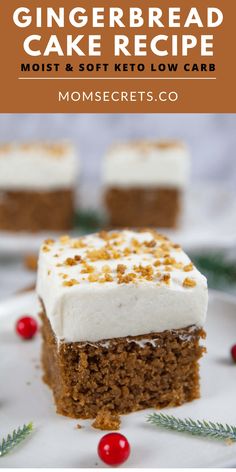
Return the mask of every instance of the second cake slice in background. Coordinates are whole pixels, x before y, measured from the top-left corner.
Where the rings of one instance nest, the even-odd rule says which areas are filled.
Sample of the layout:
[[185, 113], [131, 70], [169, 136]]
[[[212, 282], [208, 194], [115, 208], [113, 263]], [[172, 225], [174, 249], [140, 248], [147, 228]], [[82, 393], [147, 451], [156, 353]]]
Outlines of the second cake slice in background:
[[137, 227], [151, 226], [156, 227], [175, 228], [178, 224], [182, 209], [182, 195], [188, 181], [190, 162], [190, 158], [188, 150], [182, 142], [168, 141], [139, 141], [114, 146], [106, 156], [104, 162], [103, 175], [105, 204], [108, 212], [109, 224], [113, 227], [124, 227], [128, 226]]
[[64, 231], [72, 228], [74, 213], [74, 195], [76, 180], [76, 162], [77, 158], [74, 147], [69, 143], [62, 140], [55, 142], [36, 142], [4, 144], [0, 146], [0, 230], [15, 232], [19, 231], [30, 232], [36, 232], [45, 230], [58, 231]]

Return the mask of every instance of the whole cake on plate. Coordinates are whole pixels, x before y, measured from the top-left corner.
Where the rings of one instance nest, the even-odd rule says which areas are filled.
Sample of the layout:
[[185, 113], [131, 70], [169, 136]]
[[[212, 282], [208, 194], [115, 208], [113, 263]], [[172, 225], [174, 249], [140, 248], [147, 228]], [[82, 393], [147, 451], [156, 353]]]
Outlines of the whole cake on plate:
[[72, 227], [74, 212], [74, 190], [76, 175], [76, 155], [71, 143], [64, 142], [41, 142], [0, 144], [0, 230], [33, 232], [44, 230], [60, 230], [64, 231]]
[[199, 367], [198, 362], [204, 351], [199, 341], [206, 335], [203, 328], [207, 309], [208, 295], [206, 278], [197, 270], [180, 247], [153, 230], [134, 231], [125, 230], [97, 233], [75, 239], [66, 236], [57, 241], [46, 240], [40, 250], [38, 269], [37, 290], [42, 306], [43, 366], [45, 380], [52, 389], [58, 413], [77, 418], [94, 418], [102, 410], [122, 414], [150, 407], [159, 408], [181, 404], [199, 397]]
[[182, 142], [168, 141], [136, 141], [113, 146], [104, 159], [103, 171], [104, 195], [110, 226], [115, 227], [144, 227], [148, 226], [172, 228], [177, 227], [182, 210], [182, 196], [188, 181], [190, 162], [190, 158], [188, 150]]

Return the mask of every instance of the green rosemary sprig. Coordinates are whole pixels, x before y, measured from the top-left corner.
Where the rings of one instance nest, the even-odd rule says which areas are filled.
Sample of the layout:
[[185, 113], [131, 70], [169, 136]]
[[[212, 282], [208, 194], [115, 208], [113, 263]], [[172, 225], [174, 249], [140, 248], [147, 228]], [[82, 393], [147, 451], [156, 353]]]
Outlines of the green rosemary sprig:
[[74, 229], [81, 232], [82, 233], [86, 233], [92, 231], [99, 231], [104, 225], [104, 217], [103, 215], [91, 210], [92, 211], [88, 210], [89, 211], [77, 211], [74, 216]]
[[19, 427], [16, 431], [15, 429], [12, 434], [8, 434], [7, 438], [6, 439], [2, 439], [2, 441], [0, 444], [0, 457], [1, 457], [9, 453], [14, 447], [20, 443], [32, 432], [33, 428], [33, 425], [34, 424], [30, 423], [26, 425], [23, 425], [23, 427]]
[[236, 426], [227, 425], [229, 424], [224, 425], [220, 423], [215, 423], [208, 421], [193, 420], [189, 418], [183, 419], [177, 418], [173, 416], [162, 414], [152, 413], [154, 414], [149, 415], [147, 419], [148, 422], [158, 427], [165, 428], [169, 430], [186, 433], [193, 435], [221, 440], [230, 441], [236, 441]]

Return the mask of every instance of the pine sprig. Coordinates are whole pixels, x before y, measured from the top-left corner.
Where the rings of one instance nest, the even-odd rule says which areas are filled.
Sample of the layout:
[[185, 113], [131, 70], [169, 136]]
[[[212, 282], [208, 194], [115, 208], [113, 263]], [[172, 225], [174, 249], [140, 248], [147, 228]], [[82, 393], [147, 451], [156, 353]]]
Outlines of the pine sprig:
[[88, 211], [77, 211], [74, 216], [74, 229], [81, 232], [81, 233], [85, 234], [92, 231], [93, 232], [98, 231], [104, 226], [105, 222], [104, 215], [101, 213], [96, 212], [91, 210], [86, 210]]
[[14, 447], [20, 443], [32, 432], [33, 428], [33, 425], [34, 424], [30, 423], [26, 425], [23, 425], [23, 427], [19, 427], [18, 429], [13, 431], [13, 433], [9, 434], [8, 435], [6, 439], [2, 439], [2, 441], [0, 444], [0, 457], [1, 457], [9, 453]]
[[227, 285], [234, 286], [236, 283], [236, 267], [235, 260], [231, 260], [222, 252], [213, 253], [207, 254], [203, 254], [199, 255], [193, 254], [191, 258], [199, 270], [205, 274], [208, 280], [208, 283], [211, 288], [221, 288]]
[[148, 422], [158, 427], [165, 428], [169, 430], [186, 433], [197, 436], [213, 438], [214, 439], [229, 441], [236, 441], [236, 426], [227, 425], [229, 424], [224, 425], [220, 423], [215, 423], [208, 421], [193, 420], [189, 418], [183, 419], [177, 418], [173, 416], [162, 414], [152, 413], [154, 414], [149, 415], [147, 419]]

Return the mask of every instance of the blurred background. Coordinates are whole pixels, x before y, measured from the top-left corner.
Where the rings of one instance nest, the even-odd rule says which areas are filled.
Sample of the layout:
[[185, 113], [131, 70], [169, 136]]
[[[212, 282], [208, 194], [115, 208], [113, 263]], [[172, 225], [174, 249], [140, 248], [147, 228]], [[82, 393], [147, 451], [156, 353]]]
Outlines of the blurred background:
[[85, 207], [89, 204], [85, 186], [92, 186], [95, 192], [99, 194], [101, 182], [101, 160], [108, 147], [115, 141], [125, 141], [131, 139], [183, 139], [189, 145], [192, 156], [192, 182], [220, 182], [233, 190], [236, 186], [236, 115], [212, 114], [103, 114], [48, 114], [44, 115], [34, 114], [12, 114], [6, 115], [2, 114], [0, 118], [0, 141], [55, 140], [65, 138], [71, 140], [77, 147], [81, 162], [82, 203]]
[[[25, 115], [1, 114], [0, 119], [0, 142], [43, 140], [53, 140], [70, 139], [76, 147], [80, 161], [81, 172], [78, 187], [80, 208], [97, 212], [101, 206], [102, 196], [101, 162], [105, 152], [115, 142], [137, 139], [182, 139], [189, 145], [192, 158], [190, 189], [190, 195], [187, 199], [188, 209], [188, 227], [175, 237], [196, 260], [200, 268], [209, 274], [210, 284], [214, 287], [236, 293], [235, 285], [236, 281], [236, 126], [236, 115], [188, 114], [124, 114], [69, 114]], [[35, 273], [26, 266], [23, 256], [4, 252], [0, 237], [0, 300], [19, 290], [23, 289], [35, 281]]]

